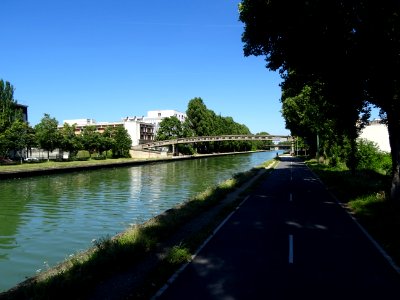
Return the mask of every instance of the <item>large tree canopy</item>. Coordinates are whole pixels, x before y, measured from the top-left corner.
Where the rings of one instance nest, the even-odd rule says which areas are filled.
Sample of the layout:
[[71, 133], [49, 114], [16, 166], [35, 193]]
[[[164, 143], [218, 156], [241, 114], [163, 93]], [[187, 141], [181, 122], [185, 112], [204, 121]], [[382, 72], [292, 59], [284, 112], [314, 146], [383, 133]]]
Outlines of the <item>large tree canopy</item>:
[[[184, 127], [195, 136], [231, 135], [252, 134], [251, 133], [247, 126], [235, 122], [232, 117], [225, 117], [218, 115], [212, 110], [208, 109], [201, 98], [194, 98], [189, 101], [186, 113], [187, 115], [186, 123]], [[251, 142], [240, 142], [236, 141], [234, 142], [223, 142], [202, 144], [204, 143], [198, 143], [197, 150], [201, 152], [219, 152], [242, 151], [251, 150], [253, 145]]]
[[[356, 123], [360, 113], [365, 109], [367, 101], [381, 108], [387, 116], [393, 166], [393, 176], [391, 194], [392, 199], [400, 199], [400, 179], [399, 175], [400, 157], [400, 75], [398, 71], [400, 63], [400, 1], [392, 0], [381, 2], [370, 0], [244, 0], [239, 4], [240, 19], [246, 26], [242, 37], [245, 55], [265, 55], [268, 69], [279, 71], [285, 80], [286, 88], [293, 86], [306, 86], [318, 81], [323, 84], [323, 101], [329, 101], [330, 108], [328, 117], [332, 120], [341, 120], [333, 130], [345, 132], [353, 141], [356, 136]], [[323, 103], [318, 103], [318, 108], [323, 108]], [[293, 81], [292, 74], [296, 75]]]
[[160, 122], [156, 137], [154, 138], [157, 140], [167, 140], [180, 138], [185, 136], [184, 135], [183, 125], [181, 122], [176, 116], [172, 116], [164, 119]]

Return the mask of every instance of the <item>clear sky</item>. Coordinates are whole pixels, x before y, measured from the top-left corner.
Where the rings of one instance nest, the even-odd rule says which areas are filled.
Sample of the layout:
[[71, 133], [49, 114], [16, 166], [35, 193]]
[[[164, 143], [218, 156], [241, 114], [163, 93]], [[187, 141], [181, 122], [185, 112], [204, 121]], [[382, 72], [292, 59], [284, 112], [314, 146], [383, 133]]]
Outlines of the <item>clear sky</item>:
[[171, 109], [186, 112], [188, 101], [195, 97], [201, 97], [208, 108], [223, 116], [231, 116], [237, 122], [247, 125], [253, 134], [264, 131], [274, 134], [288, 134], [281, 114], [279, 74], [267, 71], [263, 57], [244, 57], [241, 39], [243, 24], [238, 21], [238, 0], [159, 0], [147, 1], [125, 0], [1, 0], [1, 17], [0, 78], [11, 82], [15, 88], [15, 98], [20, 104], [29, 105], [29, 120], [31, 125], [37, 124], [46, 112], [61, 122], [66, 119], [92, 118], [98, 121], [120, 121], [122, 117], [146, 115], [148, 110]]

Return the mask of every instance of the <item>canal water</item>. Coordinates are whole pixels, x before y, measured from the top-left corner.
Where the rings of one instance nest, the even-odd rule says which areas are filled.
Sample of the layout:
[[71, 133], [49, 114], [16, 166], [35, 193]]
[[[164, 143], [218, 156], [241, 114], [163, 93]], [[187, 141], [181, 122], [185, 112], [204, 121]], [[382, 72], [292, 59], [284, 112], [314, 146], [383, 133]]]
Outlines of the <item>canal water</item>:
[[27, 278], [52, 266], [75, 254], [92, 246], [92, 240], [114, 235], [133, 224], [143, 223], [150, 218], [190, 198], [206, 188], [229, 178], [236, 173], [248, 170], [275, 156], [277, 152], [260, 152], [256, 153], [233, 155], [134, 166], [20, 179], [0, 181], [0, 292], [8, 289]]

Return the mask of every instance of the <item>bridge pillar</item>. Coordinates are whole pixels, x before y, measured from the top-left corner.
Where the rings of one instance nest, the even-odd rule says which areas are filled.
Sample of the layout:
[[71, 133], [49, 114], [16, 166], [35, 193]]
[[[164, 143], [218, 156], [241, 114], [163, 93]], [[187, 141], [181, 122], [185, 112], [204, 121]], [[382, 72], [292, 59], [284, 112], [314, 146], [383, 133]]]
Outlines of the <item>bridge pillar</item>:
[[177, 156], [178, 154], [178, 150], [176, 146], [176, 144], [172, 144], [172, 152], [173, 156]]

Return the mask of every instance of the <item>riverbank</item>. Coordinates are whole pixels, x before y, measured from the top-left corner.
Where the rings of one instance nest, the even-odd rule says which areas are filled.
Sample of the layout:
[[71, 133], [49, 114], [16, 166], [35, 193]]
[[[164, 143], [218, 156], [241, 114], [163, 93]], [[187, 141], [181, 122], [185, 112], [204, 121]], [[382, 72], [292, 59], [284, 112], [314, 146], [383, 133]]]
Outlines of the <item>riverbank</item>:
[[111, 168], [129, 166], [140, 165], [152, 163], [161, 163], [179, 160], [185, 160], [229, 155], [234, 155], [258, 152], [264, 152], [262, 151], [249, 151], [247, 152], [213, 153], [214, 154], [202, 154], [182, 156], [174, 156], [158, 158], [139, 159], [131, 158], [110, 159], [100, 160], [76, 161], [66, 161], [60, 162], [54, 161], [34, 163], [27, 163], [11, 165], [0, 165], [0, 180], [5, 179], [12, 179], [36, 176], [40, 176], [63, 173], [85, 171], [107, 168]]
[[[0, 295], [2, 299], [16, 299], [87, 298], [98, 299], [100, 294], [102, 299], [108, 293], [106, 298], [120, 298], [115, 293], [124, 293], [136, 298], [148, 299], [155, 291], [159, 285], [174, 272], [181, 262], [187, 260], [207, 236], [211, 234], [217, 224], [236, 207], [236, 203], [245, 197], [244, 191], [261, 176], [268, 173], [264, 165], [246, 172], [238, 174], [226, 181], [205, 191], [192, 199], [160, 215], [141, 225], [136, 226], [113, 238], [95, 242], [95, 247], [70, 259], [59, 266], [30, 279], [9, 292]], [[273, 164], [269, 162], [268, 166], [272, 168]]]
[[[33, 282], [32, 286], [20, 286], [7, 293], [0, 294], [0, 299], [49, 299], [53, 298], [62, 299], [72, 298], [89, 299], [120, 299], [124, 298], [141, 299], [149, 299], [181, 263], [190, 259], [198, 245], [213, 233], [214, 229], [246, 196], [259, 176], [269, 175], [263, 166], [244, 175], [248, 182], [231, 187], [232, 181], [228, 180], [219, 187], [215, 187], [199, 196], [192, 199], [190, 205], [184, 204], [167, 211], [160, 216], [140, 226], [135, 227], [138, 231], [131, 231], [131, 235], [120, 234], [122, 243], [114, 243], [114, 240], [105, 239], [97, 242], [92, 250], [105, 255], [97, 255], [98, 261], [92, 261], [86, 266], [81, 265], [83, 258], [76, 256], [69, 263], [73, 266], [72, 273], [58, 268], [61, 274], [51, 281], [45, 278], [46, 273], [41, 274], [43, 281], [39, 282]], [[362, 215], [349, 206], [357, 218], [364, 226], [363, 217], [372, 217], [368, 230], [387, 251], [390, 246], [393, 251], [388, 251], [395, 259], [399, 248], [392, 247], [398, 243], [396, 236], [398, 225], [398, 209], [394, 209], [390, 204], [378, 199], [378, 203], [374, 202], [367, 205], [368, 210], [364, 210]], [[371, 183], [363, 177], [364, 185], [346, 176], [347, 172], [339, 171], [336, 175], [316, 163], [314, 170], [322, 169], [319, 175], [329, 188], [337, 191], [341, 187], [339, 194], [335, 193], [343, 205], [357, 193], [375, 195], [381, 188], [376, 185], [376, 176]], [[386, 241], [381, 240], [374, 231], [384, 225], [382, 232], [386, 237]], [[179, 216], [188, 213], [187, 219], [182, 221]], [[171, 219], [175, 227], [170, 228], [163, 226], [170, 224]], [[143, 256], [137, 254], [138, 248], [143, 250]], [[348, 180], [353, 183], [351, 188], [344, 181]], [[388, 204], [390, 209], [382, 209], [383, 204]], [[137, 241], [139, 245], [128, 244], [133, 240]], [[84, 277], [75, 277], [74, 273]], [[212, 201], [212, 194], [217, 196]]]

